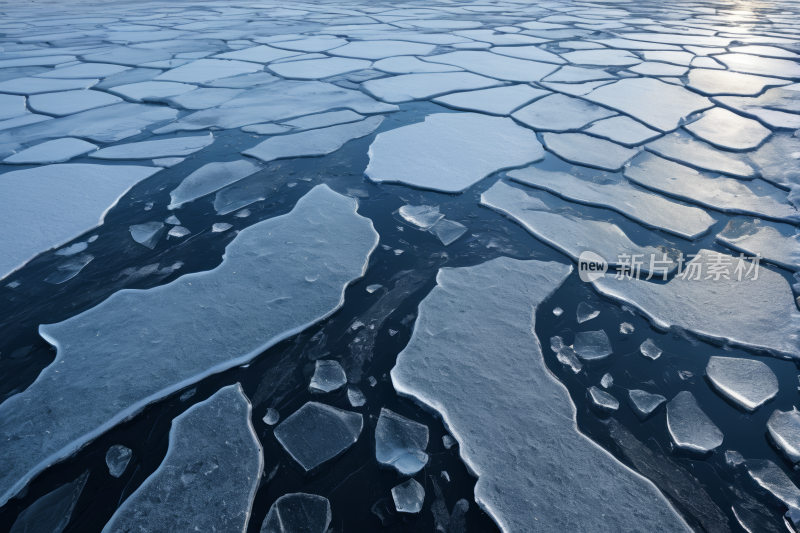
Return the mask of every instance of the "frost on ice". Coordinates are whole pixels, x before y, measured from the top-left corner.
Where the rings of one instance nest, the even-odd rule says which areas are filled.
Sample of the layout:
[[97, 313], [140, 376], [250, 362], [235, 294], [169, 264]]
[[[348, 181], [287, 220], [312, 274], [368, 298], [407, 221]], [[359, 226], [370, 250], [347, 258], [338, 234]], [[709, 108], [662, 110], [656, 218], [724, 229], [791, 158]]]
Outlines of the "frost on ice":
[[[98, 306], [61, 323], [40, 326], [40, 333], [59, 350], [55, 360], [26, 391], [11, 397], [0, 405], [1, 432], [12, 440], [3, 453], [13, 467], [0, 472], [0, 487], [4, 501], [21, 489], [35, 474], [149, 404], [206, 376], [246, 362], [269, 347], [330, 315], [343, 304], [345, 286], [363, 275], [367, 262], [379, 239], [370, 220], [356, 214], [356, 202], [320, 184], [302, 198], [290, 213], [266, 220], [242, 230], [228, 246], [222, 264], [213, 270], [186, 275], [167, 285], [148, 290], [124, 290], [116, 293]], [[313, 285], [304, 279], [311, 274], [320, 276]], [[126, 357], [118, 358], [119, 346], [125, 346]], [[95, 385], [101, 382], [107, 385], [99, 390]]]
[[716, 390], [729, 400], [746, 411], [753, 412], [777, 395], [779, 389], [777, 377], [765, 363], [752, 359], [711, 356], [706, 368], [706, 374]]
[[723, 434], [701, 409], [691, 392], [681, 391], [667, 405], [667, 426], [670, 434], [677, 447], [689, 451], [703, 454], [711, 451], [718, 447], [723, 442]]
[[[396, 391], [439, 413], [448, 431], [459, 440], [460, 456], [478, 479], [474, 499], [504, 531], [525, 531], [535, 522], [543, 530], [630, 532], [648, 530], [690, 532], [689, 528], [652, 483], [627, 468], [577, 430], [575, 408], [565, 387], [547, 370], [533, 328], [536, 308], [560, 286], [572, 270], [568, 265], [499, 258], [474, 267], [440, 269], [436, 286], [422, 302], [412, 338], [390, 374]], [[507, 394], [496, 395], [496, 383], [504, 383]], [[531, 436], [536, 435], [536, 446], [531, 446]]]
[[244, 531], [247, 527], [251, 507], [263, 470], [262, 448], [251, 423], [251, 406], [240, 385], [236, 384], [223, 388], [207, 400], [196, 404], [174, 419], [171, 427], [167, 454], [159, 467], [118, 509], [103, 529], [103, 533], [120, 533], [136, 530], [189, 531]]
[[260, 529], [260, 533], [326, 533], [332, 518], [330, 504], [327, 498], [312, 494], [294, 493], [285, 495], [277, 499], [270, 508], [268, 513]]
[[428, 456], [424, 451], [427, 446], [429, 434], [427, 426], [410, 420], [382, 407], [375, 431], [375, 451], [377, 461], [382, 465], [395, 468], [402, 475], [413, 475], [420, 471], [428, 462]]

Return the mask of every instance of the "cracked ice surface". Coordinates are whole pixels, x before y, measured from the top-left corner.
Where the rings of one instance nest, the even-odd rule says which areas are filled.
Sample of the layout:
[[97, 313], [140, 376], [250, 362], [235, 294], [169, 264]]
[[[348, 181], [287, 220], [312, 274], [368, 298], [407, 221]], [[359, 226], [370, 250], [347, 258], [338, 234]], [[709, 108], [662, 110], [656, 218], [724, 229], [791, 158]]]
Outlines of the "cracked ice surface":
[[[436, 286], [422, 302], [411, 340], [399, 357], [391, 375], [395, 390], [440, 414], [449, 432], [459, 441], [461, 457], [471, 472], [479, 478], [475, 490], [475, 501], [494, 518], [503, 531], [526, 531], [534, 521], [543, 529], [558, 529], [627, 532], [647, 530], [690, 532], [689, 528], [651, 482], [639, 476], [579, 432], [575, 420], [575, 408], [565, 387], [548, 371], [532, 327], [537, 307], [559, 287], [573, 269], [563, 264], [500, 258], [473, 267], [440, 269]], [[499, 382], [506, 384], [506, 393], [498, 396], [494, 385]]]
[[121, 533], [136, 529], [173, 531], [184, 530], [241, 531], [246, 529], [250, 515], [250, 507], [260, 480], [263, 468], [262, 448], [251, 422], [251, 406], [240, 385], [236, 384], [222, 388], [209, 399], [194, 405], [173, 420], [169, 438], [169, 449], [161, 465], [117, 510], [103, 529], [103, 533]]
[[[3, 453], [9, 465], [0, 478], [4, 501], [20, 490], [37, 473], [151, 403], [206, 376], [243, 363], [279, 341], [327, 317], [343, 305], [344, 287], [364, 274], [369, 256], [379, 240], [370, 220], [355, 213], [356, 202], [319, 185], [301, 199], [290, 213], [261, 222], [241, 231], [227, 248], [223, 263], [214, 270], [186, 275], [169, 284], [145, 291], [119, 291], [98, 306], [61, 323], [41, 326], [40, 333], [59, 350], [55, 360], [31, 387], [0, 404], [1, 433], [12, 440]], [[266, 282], [278, 276], [285, 281], [278, 287]], [[126, 358], [117, 358], [118, 346], [126, 346]], [[319, 276], [313, 285], [304, 281], [307, 275]], [[100, 382], [108, 384], [101, 390], [92, 385]]]

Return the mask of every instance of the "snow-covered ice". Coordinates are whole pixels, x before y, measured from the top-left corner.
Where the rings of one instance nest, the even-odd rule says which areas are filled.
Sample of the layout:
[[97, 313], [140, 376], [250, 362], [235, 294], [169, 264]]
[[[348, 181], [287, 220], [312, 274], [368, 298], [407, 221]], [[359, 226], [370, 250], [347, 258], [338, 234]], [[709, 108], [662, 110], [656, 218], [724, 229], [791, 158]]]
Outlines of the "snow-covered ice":
[[748, 412], [753, 412], [777, 395], [779, 388], [778, 379], [769, 367], [761, 361], [751, 359], [711, 356], [706, 367], [706, 375], [716, 390], [726, 398]]
[[428, 443], [429, 433], [427, 426], [410, 420], [382, 407], [375, 431], [375, 448], [376, 460], [382, 465], [393, 468], [403, 475], [410, 476], [420, 471], [428, 463], [428, 456], [425, 452]]
[[692, 393], [687, 391], [682, 391], [666, 404], [667, 416], [667, 427], [674, 442], [677, 447], [691, 452], [702, 453], [710, 452], [723, 443], [723, 434], [701, 409]]

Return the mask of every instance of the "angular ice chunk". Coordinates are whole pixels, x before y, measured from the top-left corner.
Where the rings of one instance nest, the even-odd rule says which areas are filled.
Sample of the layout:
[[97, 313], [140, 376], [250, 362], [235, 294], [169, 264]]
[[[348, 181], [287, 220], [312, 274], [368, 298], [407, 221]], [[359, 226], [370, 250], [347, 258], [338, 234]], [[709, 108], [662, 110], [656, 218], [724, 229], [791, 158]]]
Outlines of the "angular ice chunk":
[[80, 57], [84, 61], [124, 65], [135, 66], [148, 62], [171, 59], [172, 54], [164, 51], [154, 50], [144, 50], [133, 48], [117, 47], [105, 51], [86, 54]]
[[100, 80], [96, 79], [70, 79], [66, 80], [37, 78], [30, 77], [26, 78], [19, 78], [6, 81], [0, 83], [0, 92], [9, 94], [24, 95], [36, 95], [46, 93], [52, 93], [62, 91], [83, 90], [93, 86]]
[[339, 389], [347, 383], [347, 379], [344, 371], [341, 365], [338, 361], [330, 360], [317, 360], [315, 364], [315, 371], [311, 379], [309, 386], [309, 390], [313, 393], [322, 393], [331, 392]]
[[241, 93], [243, 89], [209, 88], [201, 88], [180, 95], [167, 98], [163, 101], [169, 105], [180, 109], [193, 110], [205, 109], [217, 106], [228, 101]]
[[428, 444], [429, 432], [427, 426], [410, 420], [382, 407], [375, 431], [375, 451], [377, 461], [382, 465], [395, 468], [402, 475], [413, 475], [420, 471], [426, 464], [429, 456], [424, 451]]
[[213, 88], [248, 89], [275, 82], [281, 79], [267, 72], [260, 71], [255, 73], [238, 75], [233, 77], [217, 79], [206, 83], [203, 85]]
[[724, 438], [722, 433], [701, 409], [691, 392], [683, 390], [667, 403], [667, 426], [670, 434], [676, 446], [684, 450], [701, 453], [710, 452], [722, 444]]
[[141, 160], [168, 157], [187, 156], [200, 150], [213, 143], [214, 139], [213, 134], [193, 136], [183, 136], [170, 139], [132, 143], [102, 149], [90, 155], [91, 158], [113, 160]]
[[794, 79], [800, 77], [800, 64], [794, 61], [783, 59], [759, 57], [747, 54], [728, 53], [730, 54], [723, 54], [715, 55], [714, 59], [724, 64], [729, 70], [765, 76]]
[[81, 112], [122, 102], [120, 98], [103, 92], [90, 90], [69, 90], [61, 92], [35, 95], [29, 97], [28, 104], [33, 112], [59, 117], [70, 115]]
[[311, 59], [300, 61], [293, 61], [276, 63], [270, 64], [268, 68], [285, 79], [306, 80], [314, 80], [336, 76], [369, 68], [373, 64], [369, 61], [337, 57], [334, 58], [329, 57], [322, 59]]
[[184, 161], [186, 158], [173, 157], [171, 158], [165, 158], [153, 159], [152, 162], [155, 166], [158, 166], [164, 168], [170, 168]]
[[425, 492], [423, 487], [414, 478], [409, 480], [393, 488], [391, 492], [397, 511], [404, 513], [420, 513], [424, 500]]
[[[719, 150], [683, 131], [678, 131], [655, 140], [646, 145], [647, 150], [667, 159], [701, 170], [713, 172], [718, 172], [746, 179], [757, 177], [757, 171], [746, 161], [744, 157], [727, 151]], [[713, 132], [712, 137], [720, 139], [723, 134]], [[734, 129], [732, 125], [725, 126], [719, 125], [726, 130]]]
[[550, 338], [551, 348], [555, 353], [556, 351], [558, 361], [568, 367], [576, 374], [581, 371], [583, 365], [577, 357], [572, 346], [565, 345], [565, 344], [560, 336], [555, 336]]
[[329, 500], [322, 496], [300, 493], [286, 494], [276, 500], [271, 507], [260, 529], [260, 533], [326, 533], [332, 518]]
[[492, 78], [503, 80], [521, 82], [532, 82], [539, 81], [557, 69], [557, 65], [504, 56], [484, 51], [459, 51], [424, 57], [420, 59], [431, 62], [447, 64], [459, 67], [471, 72]]
[[227, 223], [215, 223], [212, 227], [212, 231], [213, 233], [222, 232], [226, 231], [232, 227], [232, 225]]
[[610, 342], [604, 330], [579, 332], [575, 336], [575, 340], [573, 346], [575, 353], [582, 359], [590, 362], [600, 360], [605, 358], [612, 353]]
[[445, 435], [441, 438], [443, 439], [443, 444], [447, 450], [451, 449], [453, 446], [457, 445], [457, 443], [453, 437], [449, 435]]
[[540, 160], [544, 157], [544, 151], [533, 132], [514, 123], [511, 119], [487, 116], [473, 113], [442, 113], [428, 115], [423, 122], [399, 128], [378, 134], [369, 149], [370, 162], [364, 174], [374, 182], [401, 183], [416, 187], [446, 192], [461, 192], [491, 174], [504, 169], [521, 166]]
[[800, 413], [795, 407], [792, 410], [784, 412], [776, 409], [772, 414], [767, 423], [767, 427], [769, 434], [776, 446], [788, 460], [794, 463], [800, 462]]
[[[322, 52], [348, 44], [347, 40], [325, 35], [320, 36], [308, 37], [303, 36], [301, 39], [293, 39], [286, 41], [275, 42], [271, 43], [271, 47], [308, 53], [317, 52]], [[256, 42], [268, 42], [262, 41], [255, 39]]]
[[762, 221], [758, 219], [735, 219], [730, 221], [716, 237], [716, 241], [734, 250], [753, 256], [761, 253], [762, 260], [772, 263], [791, 271], [800, 271], [800, 234], [794, 226]]
[[124, 472], [132, 456], [132, 451], [128, 448], [122, 445], [112, 445], [109, 449], [106, 455], [105, 460], [109, 470], [109, 473], [114, 477], [119, 478]]
[[296, 132], [320, 128], [359, 121], [365, 118], [361, 115], [349, 110], [343, 110], [324, 113], [307, 116], [281, 123], [285, 126], [289, 126]]
[[767, 365], [760, 361], [748, 359], [713, 356], [709, 359], [705, 372], [715, 389], [728, 399], [748, 412], [753, 412], [777, 395], [779, 388], [777, 377]]
[[405, 205], [399, 208], [398, 214], [406, 221], [422, 230], [428, 230], [439, 221], [444, 218], [443, 214], [439, 212], [439, 206], [422, 205], [418, 206], [409, 205]]
[[[588, 82], [598, 80], [615, 80], [618, 78], [615, 74], [611, 74], [603, 70], [597, 69], [592, 69], [570, 66], [564, 66], [554, 73], [548, 76], [543, 80], [546, 84], [559, 83], [575, 83]], [[600, 83], [593, 87], [604, 85], [606, 83]], [[586, 92], [581, 92], [581, 94], [586, 94]]]
[[467, 231], [467, 227], [457, 222], [445, 219], [440, 220], [429, 229], [430, 232], [437, 236], [444, 245], [448, 246], [454, 242]]
[[533, 88], [528, 85], [521, 84], [510, 86], [455, 93], [433, 99], [434, 102], [456, 109], [483, 113], [492, 115], [507, 116], [521, 107], [550, 93], [540, 89]]
[[581, 65], [614, 66], [627, 66], [636, 65], [642, 62], [640, 58], [627, 51], [603, 49], [604, 50], [588, 50], [569, 52], [561, 55], [571, 63]]
[[279, 443], [306, 472], [312, 471], [324, 463], [343, 453], [357, 441], [363, 427], [363, 419], [362, 415], [315, 402], [308, 402], [278, 425], [274, 432]]
[[207, 164], [186, 177], [177, 188], [170, 192], [171, 202], [168, 208], [175, 209], [242, 179], [260, 170], [261, 167], [251, 162], [243, 160], [224, 163], [216, 162]]
[[767, 492], [778, 501], [790, 509], [800, 510], [800, 491], [791, 479], [785, 474], [781, 468], [771, 461], [762, 459], [756, 460], [751, 459], [744, 462], [745, 469], [754, 482], [762, 489]]
[[55, 272], [46, 277], [44, 281], [53, 284], [59, 284], [64, 283], [77, 276], [84, 267], [94, 259], [94, 256], [87, 254], [82, 254], [58, 265]]
[[583, 132], [621, 144], [628, 147], [632, 147], [656, 138], [661, 134], [628, 117], [622, 116], [616, 116], [610, 118], [598, 121], [594, 123], [588, 128], [584, 129]]
[[95, 90], [99, 89], [106, 90], [117, 86], [149, 81], [162, 72], [161, 70], [149, 68], [135, 68], [135, 69], [107, 78], [92, 87]]
[[577, 322], [580, 324], [599, 316], [600, 311], [595, 308], [591, 304], [584, 302], [579, 302], [577, 309]]
[[366, 398], [358, 387], [354, 385], [349, 385], [347, 391], [348, 400], [353, 407], [358, 407], [363, 406], [366, 402]]
[[374, 63], [371, 68], [392, 74], [432, 73], [447, 72], [456, 72], [464, 70], [454, 66], [430, 63], [423, 61], [411, 56], [399, 56], [383, 59]]
[[701, 119], [686, 126], [685, 128], [699, 138], [719, 148], [737, 151], [744, 151], [756, 148], [771, 134], [770, 130], [753, 120], [742, 117], [724, 109], [714, 108], [704, 113]]
[[180, 225], [181, 223], [179, 219], [175, 216], [174, 215], [170, 215], [166, 220], [165, 218], [165, 223], [173, 225]]
[[181, 238], [191, 233], [191, 231], [184, 227], [180, 226], [175, 226], [170, 229], [168, 233], [168, 237], [172, 237]]
[[82, 63], [67, 67], [60, 68], [34, 75], [33, 78], [79, 79], [105, 78], [130, 70], [130, 67], [109, 64], [95, 63]]
[[634, 327], [631, 323], [624, 322], [620, 324], [620, 333], [624, 335], [628, 335], [632, 333], [634, 331]]
[[627, 148], [609, 141], [593, 137], [580, 133], [543, 133], [542, 138], [546, 147], [562, 159], [568, 162], [614, 172], [621, 170], [626, 163], [638, 154], [640, 150]]
[[69, 138], [64, 138], [45, 142], [17, 153], [3, 160], [5, 164], [42, 164], [61, 163], [96, 150], [99, 148], [95, 145], [79, 139]]
[[379, 284], [373, 284], [366, 287], [367, 292], [371, 294], [372, 293], [373, 293], [384, 286], [381, 285]]
[[200, 59], [179, 67], [170, 70], [157, 76], [154, 81], [189, 83], [205, 83], [210, 81], [233, 76], [257, 72], [263, 70], [263, 66], [258, 64], [239, 61], [233, 61], [214, 59]]
[[121, 96], [127, 100], [138, 103], [149, 101], [160, 101], [195, 90], [196, 86], [189, 84], [173, 82], [151, 81], [142, 82], [118, 86], [108, 89], [110, 93]]
[[450, 73], [430, 73], [408, 74], [366, 81], [360, 87], [368, 94], [380, 100], [394, 104], [427, 99], [459, 91], [465, 91], [500, 86], [502, 82], [490, 78], [467, 72], [454, 72]]
[[147, 223], [130, 226], [130, 233], [134, 241], [153, 250], [158, 240], [164, 231], [164, 224], [160, 222], [149, 222]]
[[759, 94], [767, 87], [783, 86], [792, 83], [786, 80], [725, 71], [696, 68], [691, 68], [688, 77], [688, 86], [705, 95], [716, 95], [755, 96]]
[[69, 524], [71, 516], [91, 471], [87, 471], [73, 482], [65, 484], [40, 498], [19, 514], [10, 530], [10, 533], [62, 533]]
[[640, 390], [630, 390], [628, 393], [628, 401], [631, 408], [640, 420], [643, 421], [659, 407], [662, 403], [666, 402], [666, 398], [657, 394], [653, 394]]
[[522, 46], [500, 47], [492, 48], [491, 52], [498, 54], [517, 58], [548, 63], [561, 64], [567, 63], [564, 59], [558, 55], [546, 51], [536, 46]]
[[258, 124], [241, 127], [242, 131], [249, 133], [254, 133], [260, 135], [271, 135], [283, 133], [291, 130], [291, 127], [268, 123], [266, 124]]
[[533, 103], [513, 113], [512, 117], [538, 131], [553, 131], [560, 132], [580, 129], [592, 122], [610, 117], [617, 113], [577, 98], [570, 97], [560, 94], [554, 94], [537, 100]]
[[194, 405], [173, 420], [167, 454], [158, 469], [129, 497], [123, 502], [103, 529], [103, 533], [120, 533], [137, 529], [173, 531], [243, 531], [247, 528], [252, 502], [259, 484], [263, 469], [262, 449], [251, 422], [251, 404], [237, 383], [223, 388], [207, 400]]
[[434, 45], [401, 41], [384, 40], [386, 41], [369, 41], [351, 42], [344, 46], [338, 47], [329, 52], [330, 55], [354, 58], [376, 60], [396, 56], [425, 56], [435, 49]]
[[383, 116], [374, 116], [361, 121], [318, 129], [300, 133], [271, 137], [254, 147], [242, 152], [242, 154], [267, 162], [275, 160], [302, 157], [317, 157], [326, 155], [338, 150], [346, 143], [352, 140], [364, 137], [373, 133], [383, 121]]
[[669, 64], [657, 62], [644, 62], [630, 68], [628, 70], [632, 72], [646, 76], [657, 76], [662, 77], [666, 76], [673, 77], [679, 77], [684, 75], [689, 69], [684, 66], [669, 65]]
[[616, 411], [619, 407], [619, 401], [610, 394], [601, 390], [594, 386], [592, 386], [587, 391], [589, 397], [594, 407], [602, 411]]
[[239, 60], [235, 62], [238, 63], [241, 61], [257, 63], [267, 63], [278, 60], [301, 55], [301, 52], [295, 51], [288, 51], [274, 48], [266, 45], [262, 45], [216, 55], [213, 57], [216, 59], [224, 59]]
[[271, 426], [276, 424], [280, 419], [280, 413], [272, 407], [268, 408], [266, 413], [262, 420], [266, 424]]
[[264, 200], [270, 197], [283, 187], [286, 182], [285, 176], [264, 171], [260, 171], [234, 183], [217, 192], [214, 201], [214, 207], [218, 215], [224, 215], [256, 202]]
[[613, 385], [613, 375], [612, 377], [610, 373], [605, 373], [601, 379], [601, 385], [602, 387], [607, 389]]
[[[460, 455], [478, 477], [474, 497], [504, 531], [528, 531], [532, 523], [544, 530], [629, 532], [641, 531], [686, 532], [692, 531], [651, 482], [623, 465], [578, 430], [575, 420], [575, 408], [565, 387], [558, 381], [545, 364], [533, 326], [537, 310], [570, 275], [571, 266], [555, 262], [523, 261], [502, 257], [473, 267], [440, 269], [436, 286], [421, 303], [412, 338], [399, 356], [390, 377], [397, 392], [437, 412], [460, 445]], [[504, 395], [496, 394], [496, 383], [504, 383]], [[531, 446], [531, 435], [535, 435], [535, 448]], [[648, 509], [644, 514], [632, 510]], [[564, 445], [569, 442], [567, 457]]]

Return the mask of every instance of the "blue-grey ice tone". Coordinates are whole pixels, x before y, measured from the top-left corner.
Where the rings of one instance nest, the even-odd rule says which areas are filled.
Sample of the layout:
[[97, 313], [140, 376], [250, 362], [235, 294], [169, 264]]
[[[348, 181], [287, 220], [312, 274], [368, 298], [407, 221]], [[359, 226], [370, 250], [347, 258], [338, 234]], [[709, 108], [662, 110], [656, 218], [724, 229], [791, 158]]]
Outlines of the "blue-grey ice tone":
[[173, 209], [179, 208], [186, 204], [238, 181], [259, 171], [261, 167], [247, 160], [239, 160], [230, 162], [217, 162], [209, 163], [195, 171], [184, 179], [177, 188], [170, 192], [171, 202], [168, 208]]
[[763, 261], [769, 262], [791, 271], [800, 271], [800, 233], [797, 227], [788, 225], [754, 219], [737, 218], [730, 221], [720, 233], [716, 235], [716, 241], [734, 250], [750, 256], [761, 255]]
[[98, 159], [115, 160], [138, 160], [185, 156], [190, 155], [208, 146], [214, 142], [213, 133], [208, 135], [192, 136], [184, 136], [168, 139], [131, 143], [105, 148], [91, 154], [90, 157]]
[[600, 389], [595, 386], [591, 386], [587, 391], [587, 395], [595, 409], [605, 412], [616, 411], [619, 407], [619, 401], [610, 394]]
[[391, 492], [395, 505], [397, 511], [401, 513], [420, 513], [424, 502], [425, 492], [423, 486], [413, 479], [410, 479], [405, 482], [393, 488]]
[[423, 73], [407, 74], [367, 81], [360, 85], [366, 93], [384, 102], [394, 104], [426, 99], [459, 91], [466, 91], [501, 86], [503, 82], [468, 72], [453, 72], [451, 73]]
[[769, 494], [777, 501], [790, 509], [800, 510], [800, 490], [783, 470], [772, 461], [764, 459], [752, 459], [744, 461], [744, 466], [745, 470], [758, 487]]
[[596, 331], [589, 331], [576, 333], [574, 342], [572, 347], [577, 356], [588, 362], [593, 362], [605, 359], [612, 353], [612, 348], [607, 335], [603, 329]]
[[334, 391], [339, 389], [347, 383], [347, 379], [344, 371], [340, 363], [334, 360], [317, 360], [315, 363], [315, 370], [309, 385], [309, 390], [313, 393], [325, 393]]
[[711, 356], [706, 367], [706, 375], [716, 390], [727, 399], [748, 412], [753, 412], [775, 397], [779, 390], [778, 379], [769, 367], [763, 362], [752, 359]]
[[491, 115], [506, 116], [529, 103], [550, 93], [546, 91], [523, 84], [514, 85], [478, 90], [453, 93], [433, 99], [435, 102], [454, 109], [479, 112]]
[[403, 475], [413, 475], [420, 471], [428, 462], [428, 456], [425, 452], [428, 443], [429, 433], [427, 426], [413, 421], [382, 407], [375, 431], [375, 446], [376, 460], [382, 465], [393, 468]]
[[62, 163], [74, 158], [97, 150], [97, 146], [82, 140], [68, 137], [45, 142], [19, 152], [2, 160], [7, 164], [45, 164]]
[[318, 495], [299, 493], [292, 493], [280, 497], [272, 505], [260, 529], [260, 533], [325, 533], [332, 519], [330, 504], [327, 498]]
[[699, 453], [706, 453], [715, 449], [723, 442], [723, 434], [701, 409], [691, 392], [682, 391], [666, 404], [667, 416], [667, 426], [670, 434], [676, 446], [687, 451]]
[[105, 461], [111, 475], [118, 478], [123, 474], [129, 463], [132, 456], [132, 450], [122, 445], [112, 445], [106, 453]]
[[91, 472], [86, 470], [77, 480], [62, 485], [56, 489], [40, 498], [20, 513], [11, 528], [9, 533], [62, 533], [68, 525], [75, 507]]
[[628, 393], [628, 402], [631, 408], [640, 420], [644, 421], [649, 416], [663, 403], [666, 402], [666, 397], [656, 394], [652, 394], [642, 390], [630, 390]]

